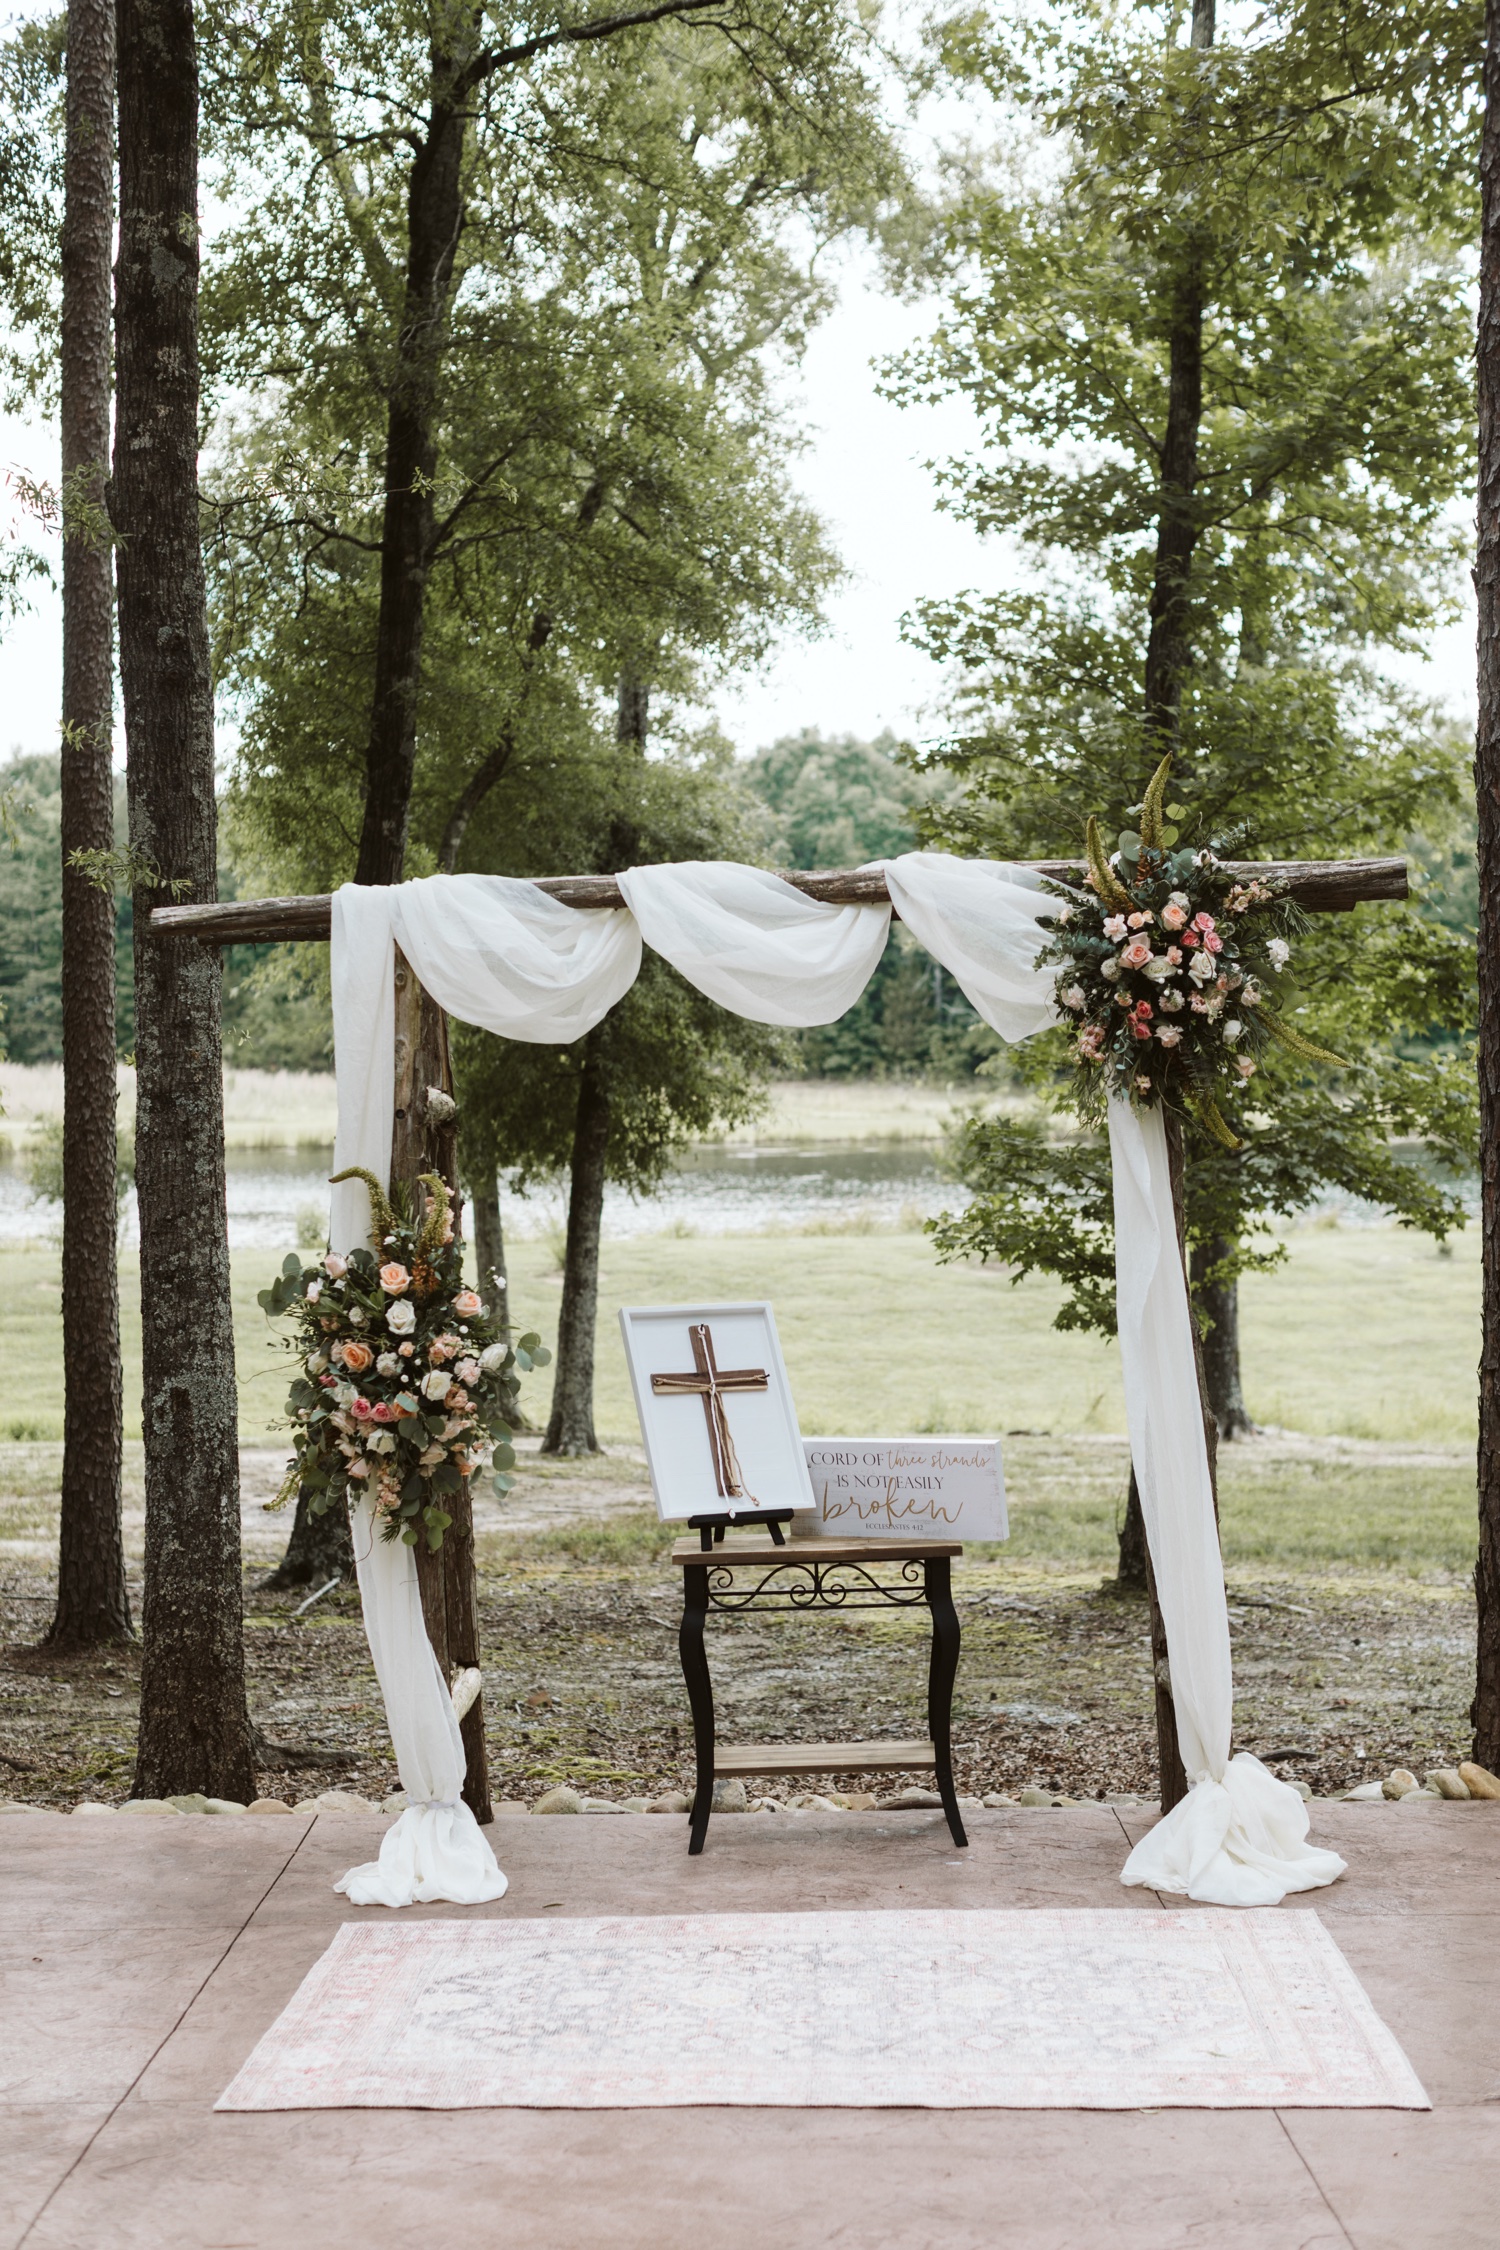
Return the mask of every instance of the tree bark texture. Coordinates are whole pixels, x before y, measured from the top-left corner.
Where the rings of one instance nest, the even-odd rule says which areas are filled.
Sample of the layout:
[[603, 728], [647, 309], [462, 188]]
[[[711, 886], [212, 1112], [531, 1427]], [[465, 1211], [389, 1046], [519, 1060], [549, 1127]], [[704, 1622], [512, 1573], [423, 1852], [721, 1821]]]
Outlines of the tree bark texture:
[[511, 1328], [508, 1299], [508, 1281], [498, 1179], [487, 1167], [480, 1179], [469, 1181], [476, 1261], [477, 1286], [482, 1296], [491, 1302], [508, 1335]]
[[449, 314], [454, 262], [463, 218], [463, 160], [468, 114], [466, 75], [473, 54], [460, 57], [449, 49], [477, 30], [468, 8], [434, 11], [428, 118], [413, 158], [407, 189], [407, 260], [403, 308], [388, 399], [379, 603], [371, 716], [366, 756], [366, 797], [355, 881], [389, 885], [402, 879], [417, 742], [417, 716], [426, 593], [435, 533], [434, 489], [438, 463], [437, 420], [441, 361]]
[[136, 861], [137, 1138], [146, 1499], [144, 1642], [136, 1794], [153, 1797], [193, 1791], [244, 1801], [255, 1794], [243, 1667], [236, 1384], [225, 1208], [219, 958], [189, 936], [151, 931], [149, 913], [182, 881], [199, 901], [216, 896], [216, 821], [212, 684], [198, 512], [198, 84], [192, 0], [121, 0], [118, 16], [120, 239], [116, 292], [117, 423], [110, 507], [119, 542], [118, 603], [131, 845]]
[[[1171, 315], [1167, 412], [1159, 459], [1160, 494], [1144, 683], [1145, 712], [1165, 751], [1177, 740], [1184, 679], [1191, 664], [1189, 580], [1192, 559], [1199, 535], [1195, 497], [1202, 404], [1204, 300], [1201, 255], [1189, 234], [1182, 265], [1173, 282], [1175, 299]], [[1194, 0], [1190, 44], [1195, 51], [1212, 48], [1215, 34], [1215, 0]]]
[[338, 1506], [313, 1515], [308, 1506], [306, 1488], [299, 1489], [291, 1532], [285, 1553], [275, 1570], [259, 1584], [264, 1592], [287, 1592], [324, 1586], [334, 1577], [353, 1579], [356, 1571], [347, 1512]]
[[[398, 948], [395, 972], [395, 1109], [391, 1163], [391, 1193], [406, 1188], [415, 1212], [420, 1206], [419, 1175], [436, 1172], [451, 1188], [456, 1227], [462, 1214], [457, 1191], [457, 1125], [453, 1110], [447, 1015], [424, 989]], [[445, 1503], [453, 1520], [435, 1554], [419, 1536], [414, 1552], [427, 1631], [445, 1678], [451, 1684], [458, 1671], [481, 1664], [471, 1492], [467, 1481]], [[492, 1820], [481, 1693], [460, 1723], [467, 1764], [463, 1795], [481, 1824]], [[434, 1104], [429, 1097], [435, 1092], [448, 1100]]]
[[1195, 1312], [1206, 1316], [1209, 1324], [1206, 1335], [1200, 1330], [1200, 1348], [1209, 1407], [1220, 1443], [1253, 1433], [1255, 1428], [1244, 1403], [1240, 1363], [1237, 1280], [1210, 1280], [1208, 1276], [1230, 1253], [1232, 1245], [1218, 1237], [1193, 1248], [1190, 1265], [1192, 1296]]
[[618, 679], [616, 733], [620, 747], [644, 754], [648, 741], [650, 694], [649, 684], [629, 666], [621, 671]]
[[1117, 1534], [1117, 1571], [1114, 1585], [1119, 1592], [1143, 1592], [1147, 1590], [1149, 1565], [1144, 1521], [1133, 1463], [1129, 1475], [1124, 1516]]
[[599, 1259], [610, 1107], [599, 1057], [601, 1027], [588, 1035], [580, 1082], [572, 1153], [565, 1265], [557, 1344], [556, 1372], [550, 1416], [542, 1447], [543, 1453], [576, 1456], [599, 1451], [592, 1418]]
[[113, 572], [104, 504], [109, 459], [111, 392], [111, 266], [114, 208], [115, 0], [69, 0], [62, 275], [60, 413], [63, 502], [63, 692], [61, 766], [62, 1024], [64, 1083], [62, 1288], [65, 1398], [57, 1607], [46, 1642], [52, 1647], [79, 1647], [130, 1638], [131, 1626], [121, 1522], [122, 1383], [117, 1262], [114, 904], [111, 889], [68, 863], [75, 851], [108, 852], [113, 848]]
[[1482, 236], [1477, 352], [1478, 418], [1478, 531], [1476, 573], [1478, 661], [1478, 720], [1475, 769], [1478, 818], [1479, 921], [1479, 1085], [1481, 1114], [1483, 1321], [1479, 1382], [1477, 1603], [1478, 1633], [1476, 1689], [1472, 1712], [1475, 1760], [1493, 1770], [1500, 1768], [1500, 0], [1488, 0], [1484, 70], [1486, 101], [1481, 148]]

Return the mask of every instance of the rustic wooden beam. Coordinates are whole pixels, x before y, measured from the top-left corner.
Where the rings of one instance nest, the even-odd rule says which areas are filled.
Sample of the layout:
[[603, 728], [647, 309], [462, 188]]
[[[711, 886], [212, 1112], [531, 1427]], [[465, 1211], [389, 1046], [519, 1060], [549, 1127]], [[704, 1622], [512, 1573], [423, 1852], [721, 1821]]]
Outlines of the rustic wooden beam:
[[[324, 895], [167, 906], [154, 909], [149, 919], [152, 931], [188, 933], [211, 945], [269, 942], [327, 941], [331, 927], [331, 897]], [[1408, 896], [1407, 862], [1402, 858], [1343, 861], [1225, 862], [1228, 871], [1240, 877], [1286, 878], [1288, 895], [1309, 912], [1344, 912], [1364, 902], [1402, 900]], [[889, 895], [883, 873], [878, 868], [822, 871], [783, 871], [783, 879], [807, 895], [831, 904], [885, 903]], [[614, 876], [581, 875], [536, 878], [538, 888], [576, 908], [620, 907], [625, 901]], [[1083, 862], [1058, 860], [1026, 863], [1037, 872], [1067, 883], [1081, 880]]]

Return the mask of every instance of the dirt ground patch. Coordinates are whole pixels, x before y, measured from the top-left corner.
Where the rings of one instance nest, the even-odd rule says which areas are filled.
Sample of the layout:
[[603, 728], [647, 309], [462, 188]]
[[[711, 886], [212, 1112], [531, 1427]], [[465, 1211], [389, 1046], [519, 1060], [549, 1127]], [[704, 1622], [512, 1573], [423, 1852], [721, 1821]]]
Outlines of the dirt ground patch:
[[[1235, 1452], [1225, 1474], [1225, 1540], [1237, 1683], [1236, 1740], [1326, 1794], [1405, 1762], [1417, 1771], [1467, 1755], [1474, 1658], [1473, 1594], [1454, 1562], [1452, 1527], [1423, 1563], [1420, 1527], [1462, 1518], [1463, 1464], [1445, 1454], [1274, 1435]], [[529, 1800], [560, 1779], [617, 1798], [688, 1781], [691, 1733], [675, 1648], [680, 1592], [639, 1457], [623, 1450], [589, 1463], [527, 1461], [509, 1502], [484, 1506], [478, 1527], [487, 1715], [495, 1795]], [[1006, 1450], [1014, 1527], [1010, 1545], [970, 1551], [955, 1579], [965, 1642], [955, 1701], [956, 1769], [965, 1792], [1039, 1785], [1081, 1797], [1154, 1786], [1154, 1751], [1145, 1607], [1105, 1585], [1125, 1457], [1119, 1440], [1014, 1437]], [[125, 1798], [132, 1779], [139, 1650], [62, 1660], [35, 1648], [50, 1612], [59, 1448], [17, 1444], [0, 1451], [0, 1793], [44, 1805]], [[378, 1796], [397, 1783], [353, 1590], [340, 1588], [295, 1617], [300, 1597], [267, 1597], [256, 1586], [284, 1544], [285, 1522], [261, 1511], [279, 1476], [280, 1454], [244, 1456], [247, 1660], [252, 1714], [271, 1741], [348, 1762], [267, 1764], [262, 1792], [297, 1797], [334, 1783]], [[874, 1738], [922, 1733], [927, 1640], [923, 1619], [864, 1613], [852, 1617], [715, 1619], [711, 1650], [721, 1734], [728, 1740]], [[127, 1535], [139, 1608], [140, 1465], [138, 1447], [128, 1460]], [[1407, 1524], [1405, 1565], [1376, 1565]], [[1322, 1551], [1342, 1542], [1358, 1559], [1336, 1570]]]

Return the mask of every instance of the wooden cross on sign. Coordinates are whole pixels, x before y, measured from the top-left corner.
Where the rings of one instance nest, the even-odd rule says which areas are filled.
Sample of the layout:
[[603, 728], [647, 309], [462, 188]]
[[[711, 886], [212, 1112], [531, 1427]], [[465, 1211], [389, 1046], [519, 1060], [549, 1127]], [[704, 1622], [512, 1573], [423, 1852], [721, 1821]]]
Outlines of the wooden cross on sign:
[[706, 1322], [689, 1325], [689, 1337], [696, 1367], [692, 1372], [652, 1374], [652, 1392], [665, 1396], [700, 1396], [703, 1402], [717, 1491], [722, 1499], [757, 1502], [745, 1489], [728, 1422], [723, 1393], [767, 1391], [770, 1379], [764, 1369], [718, 1370], [716, 1363], [710, 1327]]

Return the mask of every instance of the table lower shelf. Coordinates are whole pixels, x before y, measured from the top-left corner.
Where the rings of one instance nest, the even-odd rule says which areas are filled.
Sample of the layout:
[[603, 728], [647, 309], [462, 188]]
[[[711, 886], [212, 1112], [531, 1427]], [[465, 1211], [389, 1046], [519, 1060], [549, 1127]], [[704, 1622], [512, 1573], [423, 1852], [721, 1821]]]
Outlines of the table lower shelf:
[[840, 1743], [716, 1745], [714, 1751], [715, 1776], [774, 1774], [792, 1775], [842, 1771], [936, 1769], [936, 1753], [932, 1741], [889, 1741]]

